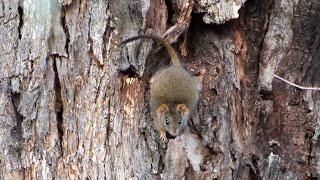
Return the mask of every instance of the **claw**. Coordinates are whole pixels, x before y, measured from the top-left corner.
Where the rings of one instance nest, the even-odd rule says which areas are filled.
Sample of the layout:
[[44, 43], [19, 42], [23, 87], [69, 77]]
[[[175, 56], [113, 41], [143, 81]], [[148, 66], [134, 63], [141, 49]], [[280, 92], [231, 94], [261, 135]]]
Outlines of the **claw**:
[[160, 133], [160, 140], [164, 142], [167, 141], [166, 135], [165, 131], [161, 132]]

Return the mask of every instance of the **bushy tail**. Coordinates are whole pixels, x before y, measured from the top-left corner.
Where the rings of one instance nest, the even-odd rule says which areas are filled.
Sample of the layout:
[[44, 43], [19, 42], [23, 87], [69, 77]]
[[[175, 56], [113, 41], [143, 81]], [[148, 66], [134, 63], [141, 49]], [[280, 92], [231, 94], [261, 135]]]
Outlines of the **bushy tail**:
[[121, 46], [129, 42], [142, 38], [148, 38], [156, 40], [160, 42], [167, 50], [171, 58], [172, 64], [180, 64], [178, 56], [172, 46], [165, 40], [157, 36], [153, 35], [137, 35], [139, 36], [132, 37], [126, 40], [121, 43]]

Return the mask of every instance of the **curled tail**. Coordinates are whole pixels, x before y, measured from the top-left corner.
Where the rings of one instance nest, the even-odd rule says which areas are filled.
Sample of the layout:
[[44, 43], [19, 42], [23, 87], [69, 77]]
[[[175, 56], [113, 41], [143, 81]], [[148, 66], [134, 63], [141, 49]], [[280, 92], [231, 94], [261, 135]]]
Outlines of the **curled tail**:
[[137, 35], [139, 36], [132, 37], [126, 40], [121, 43], [121, 46], [129, 42], [142, 38], [148, 38], [156, 40], [160, 42], [167, 50], [171, 58], [172, 64], [180, 64], [179, 59], [177, 54], [170, 44], [165, 40], [157, 36], [151, 35]]

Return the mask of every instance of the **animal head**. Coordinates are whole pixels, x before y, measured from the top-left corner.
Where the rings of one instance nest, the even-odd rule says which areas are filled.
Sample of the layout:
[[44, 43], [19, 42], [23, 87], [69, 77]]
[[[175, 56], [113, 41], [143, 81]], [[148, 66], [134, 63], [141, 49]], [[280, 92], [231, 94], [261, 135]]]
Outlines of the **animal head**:
[[168, 105], [166, 104], [162, 104], [157, 110], [157, 117], [160, 119], [161, 123], [166, 131], [171, 135], [175, 137], [179, 135], [182, 131], [182, 129], [186, 126], [188, 117], [189, 115], [189, 108], [184, 104], [172, 105], [168, 107]]

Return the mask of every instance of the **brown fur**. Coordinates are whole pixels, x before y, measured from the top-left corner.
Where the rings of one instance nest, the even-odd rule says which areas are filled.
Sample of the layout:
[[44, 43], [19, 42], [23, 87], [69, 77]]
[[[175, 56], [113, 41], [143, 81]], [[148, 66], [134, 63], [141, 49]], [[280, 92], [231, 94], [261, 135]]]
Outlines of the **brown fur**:
[[152, 116], [154, 120], [154, 126], [158, 131], [160, 135], [161, 140], [166, 140], [166, 132], [170, 133], [172, 136], [176, 136], [180, 134], [185, 127], [190, 114], [194, 109], [198, 100], [199, 94], [196, 81], [194, 77], [184, 69], [180, 63], [177, 55], [169, 43], [159, 37], [146, 35], [134, 37], [123, 42], [122, 44], [135, 40], [139, 38], [150, 38], [155, 39], [161, 42], [167, 49], [171, 57], [172, 65], [167, 68], [160, 71], [155, 74], [152, 78], [150, 89], [150, 104]]

